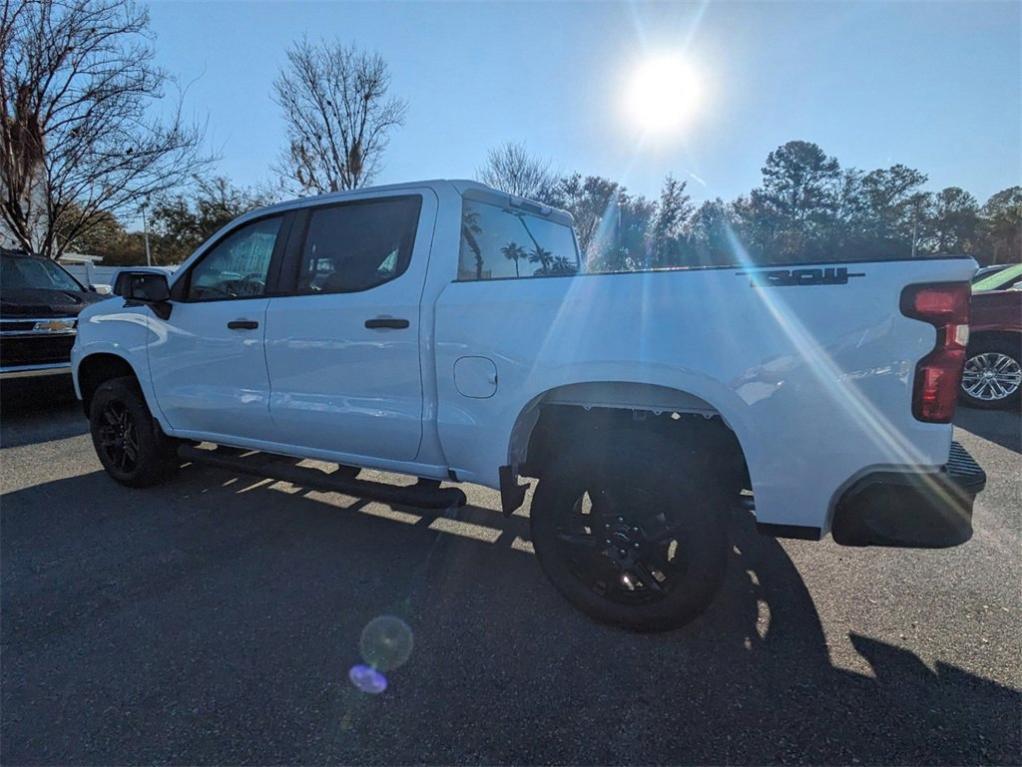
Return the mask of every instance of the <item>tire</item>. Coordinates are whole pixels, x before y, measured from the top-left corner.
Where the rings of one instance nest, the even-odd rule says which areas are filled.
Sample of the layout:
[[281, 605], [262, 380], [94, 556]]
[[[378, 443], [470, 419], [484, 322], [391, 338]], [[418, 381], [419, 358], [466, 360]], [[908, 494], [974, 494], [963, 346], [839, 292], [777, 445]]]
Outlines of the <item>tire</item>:
[[642, 632], [675, 629], [694, 619], [709, 605], [723, 578], [728, 554], [727, 526], [731, 500], [728, 483], [713, 466], [714, 451], [700, 448], [697, 438], [684, 443], [650, 431], [619, 428], [601, 433], [595, 448], [578, 449], [586, 440], [576, 440], [549, 463], [535, 492], [531, 513], [532, 540], [540, 565], [553, 584], [571, 603], [596, 620]]
[[90, 404], [90, 429], [94, 448], [107, 473], [117, 482], [130, 487], [148, 487], [166, 479], [177, 469], [176, 441], [167, 437], [150, 413], [135, 379], [129, 376], [107, 380], [97, 388]]
[[968, 347], [960, 392], [960, 402], [972, 407], [988, 409], [1007, 408], [1018, 408], [1022, 392], [1022, 339], [1010, 336], [992, 336], [978, 339]]

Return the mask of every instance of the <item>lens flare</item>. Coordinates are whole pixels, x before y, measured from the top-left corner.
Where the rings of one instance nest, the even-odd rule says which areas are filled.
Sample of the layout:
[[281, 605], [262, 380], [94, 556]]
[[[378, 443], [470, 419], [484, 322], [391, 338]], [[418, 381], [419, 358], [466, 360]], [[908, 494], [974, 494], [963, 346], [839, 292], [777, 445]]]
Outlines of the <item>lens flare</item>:
[[387, 680], [385, 676], [374, 668], [370, 666], [362, 664], [357, 664], [350, 669], [349, 674], [349, 679], [354, 686], [361, 691], [370, 694], [379, 694], [385, 691], [387, 687]]
[[389, 615], [382, 615], [370, 621], [363, 630], [360, 641], [360, 648], [364, 661], [375, 669], [388, 671], [398, 668], [409, 660], [413, 647], [413, 636], [410, 627], [399, 618]]

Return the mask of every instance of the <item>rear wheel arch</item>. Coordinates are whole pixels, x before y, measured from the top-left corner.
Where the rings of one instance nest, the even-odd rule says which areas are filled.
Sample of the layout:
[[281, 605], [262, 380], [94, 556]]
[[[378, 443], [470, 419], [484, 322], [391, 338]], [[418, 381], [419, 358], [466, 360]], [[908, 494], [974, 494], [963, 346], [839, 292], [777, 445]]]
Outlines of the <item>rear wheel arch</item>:
[[598, 438], [600, 430], [623, 427], [653, 430], [671, 437], [684, 438], [697, 431], [705, 438], [707, 448], [719, 451], [728, 459], [722, 463], [730, 469], [729, 478], [743, 487], [750, 487], [745, 453], [738, 435], [717, 407], [702, 398], [684, 390], [652, 384], [608, 381], [571, 384], [551, 389], [533, 398], [519, 413], [511, 433], [508, 451], [508, 463], [526, 476], [540, 477], [553, 452], [561, 445], [568, 446], [573, 440]]

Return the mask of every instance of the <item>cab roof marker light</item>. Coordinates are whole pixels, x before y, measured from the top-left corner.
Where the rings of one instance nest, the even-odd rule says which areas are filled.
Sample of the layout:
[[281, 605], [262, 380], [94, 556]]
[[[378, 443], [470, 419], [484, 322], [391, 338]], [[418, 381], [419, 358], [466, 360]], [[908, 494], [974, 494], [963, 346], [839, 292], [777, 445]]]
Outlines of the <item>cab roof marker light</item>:
[[523, 198], [512, 195], [509, 195], [510, 203], [512, 207], [518, 208], [544, 216], [548, 216], [552, 212], [552, 208], [548, 206], [539, 204]]

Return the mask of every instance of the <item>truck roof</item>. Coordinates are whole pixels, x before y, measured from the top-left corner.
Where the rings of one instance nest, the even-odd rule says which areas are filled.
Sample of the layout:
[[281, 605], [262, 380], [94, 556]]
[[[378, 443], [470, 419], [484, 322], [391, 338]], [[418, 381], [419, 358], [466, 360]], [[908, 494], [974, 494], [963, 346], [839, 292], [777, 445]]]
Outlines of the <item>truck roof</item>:
[[367, 187], [296, 198], [259, 209], [264, 212], [279, 209], [289, 209], [311, 204], [360, 196], [367, 193], [386, 192], [425, 187], [433, 187], [445, 185], [452, 186], [462, 196], [506, 207], [520, 208], [532, 214], [547, 218], [569, 226], [573, 225], [573, 218], [569, 212], [538, 201], [515, 196], [470, 179], [428, 179]]

